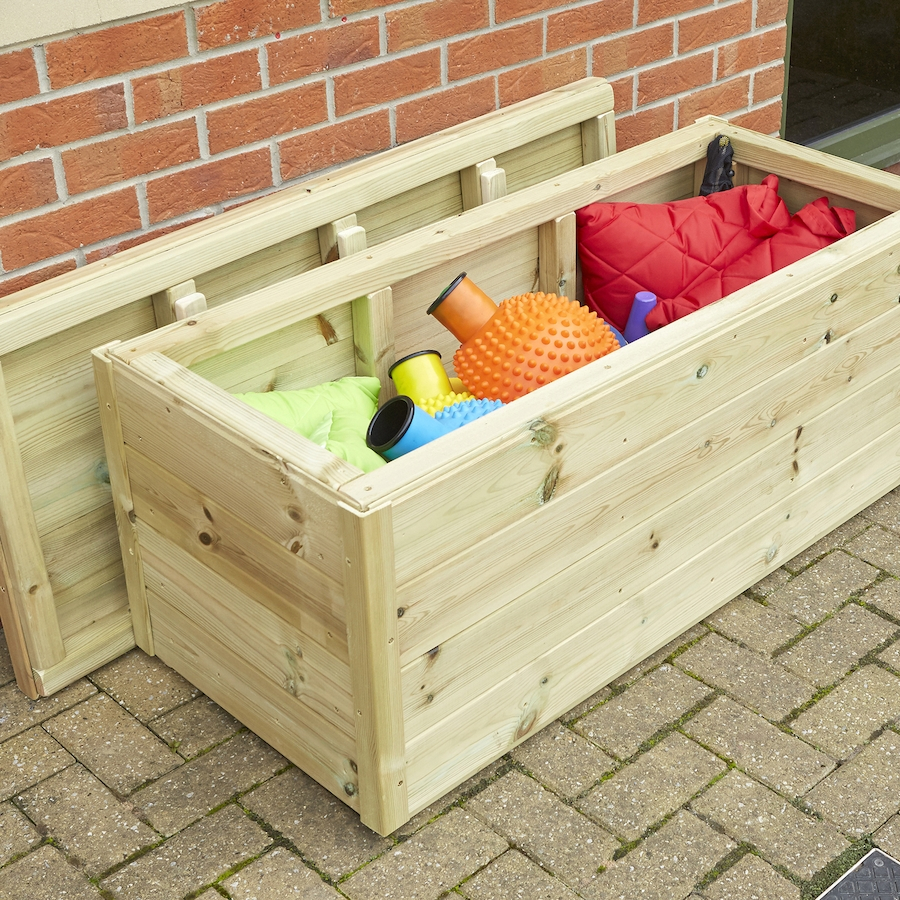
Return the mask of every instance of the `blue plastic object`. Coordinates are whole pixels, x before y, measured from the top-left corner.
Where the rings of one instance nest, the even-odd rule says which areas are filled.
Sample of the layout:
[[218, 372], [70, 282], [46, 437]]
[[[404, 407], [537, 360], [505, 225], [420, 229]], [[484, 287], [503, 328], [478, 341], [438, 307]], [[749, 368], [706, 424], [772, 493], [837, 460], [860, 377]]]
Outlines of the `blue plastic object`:
[[435, 413], [435, 419], [448, 426], [448, 430], [452, 430], [478, 418], [503, 405], [500, 400], [478, 399], [470, 399], [449, 405]]
[[646, 335], [648, 331], [645, 322], [645, 317], [655, 307], [657, 300], [656, 295], [648, 291], [641, 291], [636, 293], [624, 332], [625, 342], [630, 343]]
[[376, 412], [367, 429], [366, 442], [370, 448], [388, 460], [392, 460], [453, 430], [415, 405], [409, 396], [400, 395], [389, 400]]

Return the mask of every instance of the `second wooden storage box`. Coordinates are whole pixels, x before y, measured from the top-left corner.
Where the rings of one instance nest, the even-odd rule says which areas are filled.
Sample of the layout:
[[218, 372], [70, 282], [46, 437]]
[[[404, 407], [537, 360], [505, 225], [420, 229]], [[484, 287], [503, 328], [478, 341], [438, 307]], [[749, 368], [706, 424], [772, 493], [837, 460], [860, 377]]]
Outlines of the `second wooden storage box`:
[[[355, 809], [368, 826], [384, 834], [749, 586], [900, 482], [900, 220], [900, 188], [895, 178], [710, 119], [281, 284], [150, 335], [96, 351], [95, 367], [130, 594], [142, 646], [158, 655]], [[424, 310], [460, 269], [497, 300], [535, 288], [572, 294], [575, 279], [572, 211], [596, 200], [664, 201], [696, 194], [709, 141], [720, 132], [734, 141], [737, 183], [756, 182], [773, 171], [792, 210], [819, 195], [856, 210], [860, 232], [367, 475], [245, 406], [228, 392], [266, 389], [277, 370], [281, 387], [301, 387], [355, 373], [355, 346], [389, 334], [399, 355], [437, 347], [448, 361], [456, 344]]]

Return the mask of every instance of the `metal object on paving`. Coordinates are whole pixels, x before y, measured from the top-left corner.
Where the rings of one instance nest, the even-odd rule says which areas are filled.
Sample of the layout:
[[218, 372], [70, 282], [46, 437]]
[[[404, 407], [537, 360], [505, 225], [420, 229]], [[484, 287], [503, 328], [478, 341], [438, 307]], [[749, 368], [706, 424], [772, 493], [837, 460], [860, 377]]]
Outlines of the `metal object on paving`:
[[856, 900], [900, 900], [900, 863], [877, 848], [871, 851], [816, 900], [845, 900], [849, 898]]

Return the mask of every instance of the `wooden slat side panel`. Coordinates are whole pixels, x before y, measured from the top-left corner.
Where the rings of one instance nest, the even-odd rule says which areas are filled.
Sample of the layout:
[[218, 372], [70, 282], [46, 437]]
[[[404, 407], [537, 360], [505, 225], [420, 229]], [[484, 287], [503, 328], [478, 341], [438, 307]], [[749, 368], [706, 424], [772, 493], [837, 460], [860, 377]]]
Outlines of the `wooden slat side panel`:
[[[897, 270], [893, 255], [900, 241], [900, 220], [890, 220], [883, 240], [873, 244], [848, 238], [821, 252], [819, 260], [803, 260], [790, 272], [779, 272], [640, 341], [502, 408], [431, 444], [427, 454], [411, 454], [398, 462], [410, 472], [414, 459], [436, 469], [443, 460], [443, 471], [431, 471], [402, 495], [394, 492], [398, 583], [403, 583], [423, 571], [422, 558], [431, 566], [533, 510], [544, 501], [549, 478], [558, 497], [664, 437], [678, 427], [717, 408], [723, 400], [722, 388], [738, 393], [788, 367], [883, 312], [896, 309]], [[437, 555], [422, 556], [423, 542], [436, 528], [445, 536]], [[368, 475], [352, 485], [354, 490], [377, 482]], [[740, 313], [728, 318], [729, 308]]]
[[503, 153], [494, 154], [496, 165], [505, 171], [508, 192], [518, 191], [555, 176], [583, 165], [581, 124], [578, 123]]
[[321, 264], [316, 228], [311, 226], [309, 230], [208, 271], [197, 274], [194, 280], [196, 290], [205, 295], [209, 306], [216, 306], [240, 297], [250, 292], [312, 269]]
[[[407, 745], [411, 813], [423, 807], [527, 737], [732, 598], [800, 550], [900, 483], [900, 429], [895, 428], [732, 532], [710, 543], [705, 551], [646, 587], [598, 620], [523, 667]], [[604, 588], [594, 575], [594, 588], [599, 594]], [[876, 455], [880, 461], [878, 468], [870, 464]], [[729, 566], [718, 565], [723, 558]]]
[[[713, 535], [730, 533], [771, 506], [790, 496], [890, 429], [900, 427], [900, 369], [895, 369], [867, 389], [831, 407], [803, 425], [801, 436], [785, 434], [748, 459], [734, 459], [730, 468], [705, 482], [689, 476], [682, 479], [681, 495], [674, 499], [671, 489], [656, 491], [657, 505], [648, 520], [611, 541], [603, 541], [603, 516], [571, 521], [570, 532], [591, 529], [602, 534], [595, 540], [601, 547], [567, 566], [555, 562], [556, 542], [549, 542], [546, 557], [526, 551], [540, 543], [541, 520], [536, 517], [527, 540], [515, 544], [523, 559], [532, 560], [532, 585], [522, 585], [522, 594], [491, 615], [418, 657], [403, 669], [404, 703], [408, 739], [422, 733], [499, 681], [584, 627], [660, 578], [705, 552]], [[507, 541], [491, 541], [495, 554], [500, 554]], [[459, 568], [457, 580], [473, 577]], [[679, 475], [678, 462], [673, 460], [673, 475]], [[492, 586], [486, 585], [485, 595], [493, 595]], [[722, 566], [709, 570], [718, 576]]]
[[[699, 484], [705, 484], [772, 443], [783, 439], [793, 443], [798, 428], [805, 431], [812, 420], [839, 403], [850, 403], [851, 418], [856, 397], [876, 383], [891, 376], [900, 342], [900, 307], [891, 310], [786, 369], [744, 391], [739, 384], [721, 383], [719, 404], [703, 415], [687, 419], [656, 443], [601, 470], [595, 478], [570, 489], [565, 485], [566, 469], [563, 463], [557, 495], [480, 543], [472, 542], [455, 558], [442, 565], [434, 565], [398, 589], [398, 602], [405, 612], [399, 624], [403, 662], [440, 644], [443, 640], [527, 590], [537, 575], [532, 567], [522, 567], [516, 560], [530, 558], [538, 571], [546, 571], [550, 563], [560, 570], [646, 521], [666, 503]], [[457, 527], [472, 533], [479, 514], [476, 510], [471, 524]], [[515, 554], [501, 552], [504, 545], [518, 548]], [[659, 535], [659, 530], [647, 525], [643, 531]]]
[[33, 667], [46, 667], [58, 662], [66, 655], [55, 612], [54, 597], [31, 504], [19, 442], [6, 388], [3, 368], [0, 366], [0, 543], [5, 559], [7, 594], [16, 611], [16, 616], [21, 623], [27, 646], [27, 654]]
[[119, 309], [107, 319], [87, 321], [8, 355], [4, 360], [10, 406], [21, 445], [22, 456], [35, 516], [42, 535], [102, 507], [112, 508], [90, 353], [93, 348], [121, 336], [129, 338], [143, 334], [156, 327], [150, 300], [145, 300]]
[[259, 448], [254, 438], [264, 439], [265, 431], [276, 428], [290, 438], [292, 434], [247, 406], [248, 422], [258, 423], [257, 430], [243, 437], [219, 422], [205, 410], [188, 404], [182, 397], [123, 368], [115, 374], [125, 442], [161, 467], [191, 485], [216, 504], [247, 522], [272, 540], [287, 547], [299, 539], [303, 547], [302, 558], [340, 583], [343, 576], [340, 533], [335, 506], [312, 482], [293, 471], [283, 458]]
[[187, 618], [151, 589], [148, 593], [159, 658], [186, 678], [215, 702], [228, 710], [264, 740], [353, 809], [358, 810], [359, 785], [355, 769], [355, 742], [339, 729], [310, 709], [276, 683], [269, 680], [256, 668], [217, 640], [215, 636]]
[[342, 660], [347, 661], [346, 614], [342, 587], [320, 569], [302, 559], [305, 537], [296, 531], [285, 546], [250, 525], [240, 516], [231, 512], [135, 450], [127, 448], [127, 456], [137, 521], [163, 536], [172, 548], [178, 548], [243, 593], [253, 597], [260, 606], [283, 618], [296, 618], [300, 630]]
[[353, 335], [351, 309], [349, 302], [320, 315], [299, 321], [290, 326], [190, 367], [197, 375], [230, 392], [241, 392], [297, 389], [321, 383], [326, 380], [324, 373], [336, 368], [344, 374], [353, 374]]
[[367, 244], [371, 247], [424, 226], [458, 214], [463, 209], [459, 175], [455, 171], [425, 184], [356, 211], [358, 225], [365, 229]]
[[[287, 697], [296, 698], [308, 711], [313, 711], [352, 739], [356, 735], [351, 692], [348, 657], [339, 658], [308, 633], [302, 610], [284, 602], [276, 613], [228, 579], [218, 574], [151, 527], [139, 523], [139, 531], [148, 589], [233, 653], [260, 671], [270, 684]], [[334, 637], [333, 645], [346, 644], [345, 633]]]

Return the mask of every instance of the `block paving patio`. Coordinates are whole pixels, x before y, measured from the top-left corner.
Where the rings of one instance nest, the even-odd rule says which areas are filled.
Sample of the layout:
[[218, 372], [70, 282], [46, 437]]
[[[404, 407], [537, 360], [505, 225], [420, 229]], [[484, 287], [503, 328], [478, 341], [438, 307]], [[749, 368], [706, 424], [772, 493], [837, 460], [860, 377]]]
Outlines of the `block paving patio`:
[[46, 700], [30, 701], [17, 690], [0, 631], [0, 900], [220, 900], [339, 900], [453, 900], [685, 900], [812, 900], [874, 846], [900, 857], [900, 488], [882, 499], [413, 819], [386, 839], [361, 826], [356, 815], [161, 662], [136, 650]]

